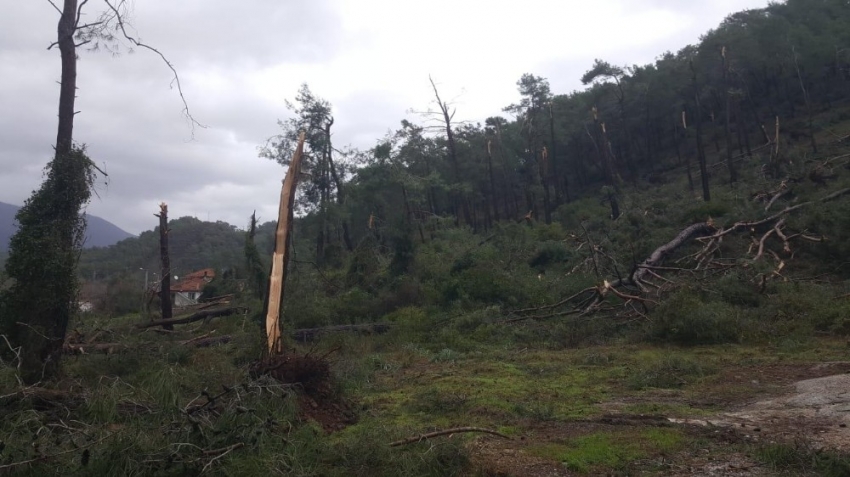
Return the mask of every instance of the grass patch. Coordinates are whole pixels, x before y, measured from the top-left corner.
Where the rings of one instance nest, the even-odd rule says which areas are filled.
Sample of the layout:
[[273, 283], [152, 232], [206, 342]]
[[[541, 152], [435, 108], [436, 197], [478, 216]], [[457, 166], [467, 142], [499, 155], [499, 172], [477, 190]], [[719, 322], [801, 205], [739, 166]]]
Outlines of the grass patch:
[[671, 389], [680, 388], [712, 373], [710, 369], [705, 367], [693, 359], [675, 354], [666, 354], [661, 357], [648, 362], [642, 363], [632, 372], [627, 380], [629, 389], [640, 390], [651, 388], [658, 388]]
[[808, 446], [800, 443], [794, 444], [775, 443], [762, 446], [755, 449], [755, 456], [772, 470], [783, 473], [796, 474], [807, 472], [813, 472], [820, 476], [829, 477], [844, 477], [850, 475], [850, 455], [837, 453], [832, 451], [815, 450]]
[[607, 432], [599, 432], [571, 439], [563, 444], [549, 444], [531, 449], [533, 454], [561, 462], [570, 470], [584, 474], [595, 474], [608, 469], [622, 471], [639, 461], [655, 455], [673, 453], [680, 449], [686, 441], [680, 430], [664, 428], [650, 428], [650, 429]]

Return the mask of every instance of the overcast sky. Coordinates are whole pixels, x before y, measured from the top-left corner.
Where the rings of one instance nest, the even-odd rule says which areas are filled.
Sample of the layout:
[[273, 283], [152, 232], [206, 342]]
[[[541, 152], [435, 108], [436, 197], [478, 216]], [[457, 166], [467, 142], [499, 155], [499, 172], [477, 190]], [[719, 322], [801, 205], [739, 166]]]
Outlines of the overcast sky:
[[[510, 0], [241, 0], [135, 0], [131, 18], [135, 33], [145, 42], [161, 50], [179, 70], [186, 99], [195, 117], [209, 128], [192, 131], [181, 113], [182, 105], [175, 89], [170, 89], [171, 73], [158, 57], [144, 50], [113, 56], [106, 52], [79, 52], [75, 140], [87, 144], [90, 157], [110, 175], [98, 181], [97, 192], [87, 210], [133, 233], [154, 228], [159, 202], [168, 202], [171, 218], [190, 215], [206, 220], [223, 220], [243, 228], [254, 208], [263, 221], [275, 219], [283, 168], [257, 156], [257, 147], [277, 132], [277, 120], [287, 117], [284, 100], [293, 98], [302, 82], [334, 105], [336, 145], [368, 148], [403, 119], [421, 121], [406, 110], [428, 108], [431, 96], [428, 74], [434, 76], [444, 98], [455, 98], [458, 118], [480, 121], [518, 99], [515, 83], [524, 72], [548, 78], [554, 94], [567, 93], [581, 87], [579, 79], [597, 57], [616, 64], [645, 64], [664, 52], [694, 43], [732, 11], [766, 6], [768, 0]], [[55, 141], [60, 69], [59, 51], [45, 49], [56, 37], [58, 14], [46, 0], [5, 1], [0, 22], [0, 201], [20, 205], [39, 185]], [[90, 0], [84, 10], [91, 21], [104, 6], [102, 0]]]

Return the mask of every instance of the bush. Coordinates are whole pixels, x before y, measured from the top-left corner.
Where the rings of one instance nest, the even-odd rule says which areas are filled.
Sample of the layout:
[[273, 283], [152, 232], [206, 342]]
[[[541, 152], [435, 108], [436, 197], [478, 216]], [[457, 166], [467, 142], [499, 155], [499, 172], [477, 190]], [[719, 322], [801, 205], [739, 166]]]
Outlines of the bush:
[[548, 241], [539, 245], [535, 255], [530, 259], [528, 263], [531, 267], [541, 271], [551, 265], [568, 261], [572, 256], [572, 252], [559, 242], [552, 241]]
[[690, 208], [683, 212], [679, 220], [688, 224], [707, 221], [709, 217], [714, 218], [722, 217], [730, 211], [728, 206], [722, 203], [714, 202], [706, 202], [694, 207]]
[[680, 291], [662, 303], [652, 314], [653, 319], [650, 332], [652, 338], [659, 341], [684, 345], [696, 345], [730, 343], [736, 343], [740, 341], [742, 332], [741, 320], [739, 311], [725, 303], [711, 302], [704, 302], [688, 291]]

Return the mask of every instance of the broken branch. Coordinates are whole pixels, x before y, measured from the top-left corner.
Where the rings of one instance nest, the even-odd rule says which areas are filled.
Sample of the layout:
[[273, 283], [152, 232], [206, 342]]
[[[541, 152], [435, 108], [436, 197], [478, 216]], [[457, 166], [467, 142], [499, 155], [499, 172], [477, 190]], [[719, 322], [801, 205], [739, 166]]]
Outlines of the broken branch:
[[476, 427], [459, 427], [457, 428], [448, 429], [409, 437], [389, 444], [390, 447], [396, 447], [418, 442], [432, 438], [446, 435], [450, 435], [458, 433], [462, 433], [477, 432], [491, 434], [505, 439], [512, 440], [509, 436], [503, 434], [497, 431], [489, 429]]

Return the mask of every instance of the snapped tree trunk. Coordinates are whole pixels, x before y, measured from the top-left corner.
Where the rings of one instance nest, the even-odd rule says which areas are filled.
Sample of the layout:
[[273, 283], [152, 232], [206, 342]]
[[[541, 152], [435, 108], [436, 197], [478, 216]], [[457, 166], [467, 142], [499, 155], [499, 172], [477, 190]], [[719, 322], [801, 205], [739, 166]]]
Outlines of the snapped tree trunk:
[[710, 201], [710, 194], [706, 158], [702, 141], [702, 110], [696, 73], [692, 60], [689, 64], [692, 75], [692, 82], [694, 97], [696, 108], [696, 140], [698, 160], [701, 175], [701, 179], [703, 194], [704, 201]]
[[[454, 184], [459, 184], [461, 180], [454, 136], [451, 125], [452, 118], [453, 114], [450, 114], [448, 110], [448, 104], [442, 101], [440, 97], [434, 81], [429, 77], [431, 83], [442, 115], [445, 126], [449, 159], [452, 166], [454, 177]], [[452, 191], [452, 201], [455, 208], [456, 222], [459, 222], [459, 217], [460, 209], [462, 209], [463, 216], [466, 223], [474, 227], [469, 208], [462, 195], [456, 191]]]
[[303, 152], [304, 143], [306, 134], [302, 132], [299, 137], [298, 144], [284, 180], [281, 193], [278, 221], [275, 234], [275, 244], [272, 262], [272, 269], [269, 282], [269, 290], [266, 311], [267, 351], [269, 355], [280, 354], [282, 350], [280, 323], [280, 312], [285, 289], [286, 270], [289, 258], [289, 246], [291, 239], [294, 200]]
[[[160, 214], [155, 215], [159, 218], [160, 244], [161, 270], [160, 292], [161, 308], [161, 315], [163, 320], [167, 320], [172, 318], [172, 306], [170, 288], [170, 282], [171, 276], [168, 240], [168, 211], [166, 203], [160, 203]], [[173, 326], [169, 324], [164, 324], [163, 329], [172, 330]]]
[[731, 114], [731, 94], [729, 80], [728, 81], [729, 66], [726, 47], [724, 46], [721, 50], [723, 73], [723, 81], [725, 93], [725, 113], [724, 136], [726, 147], [726, 160], [730, 176], [730, 182], [734, 183], [737, 182], [737, 173], [732, 156], [732, 147], [730, 130]]

